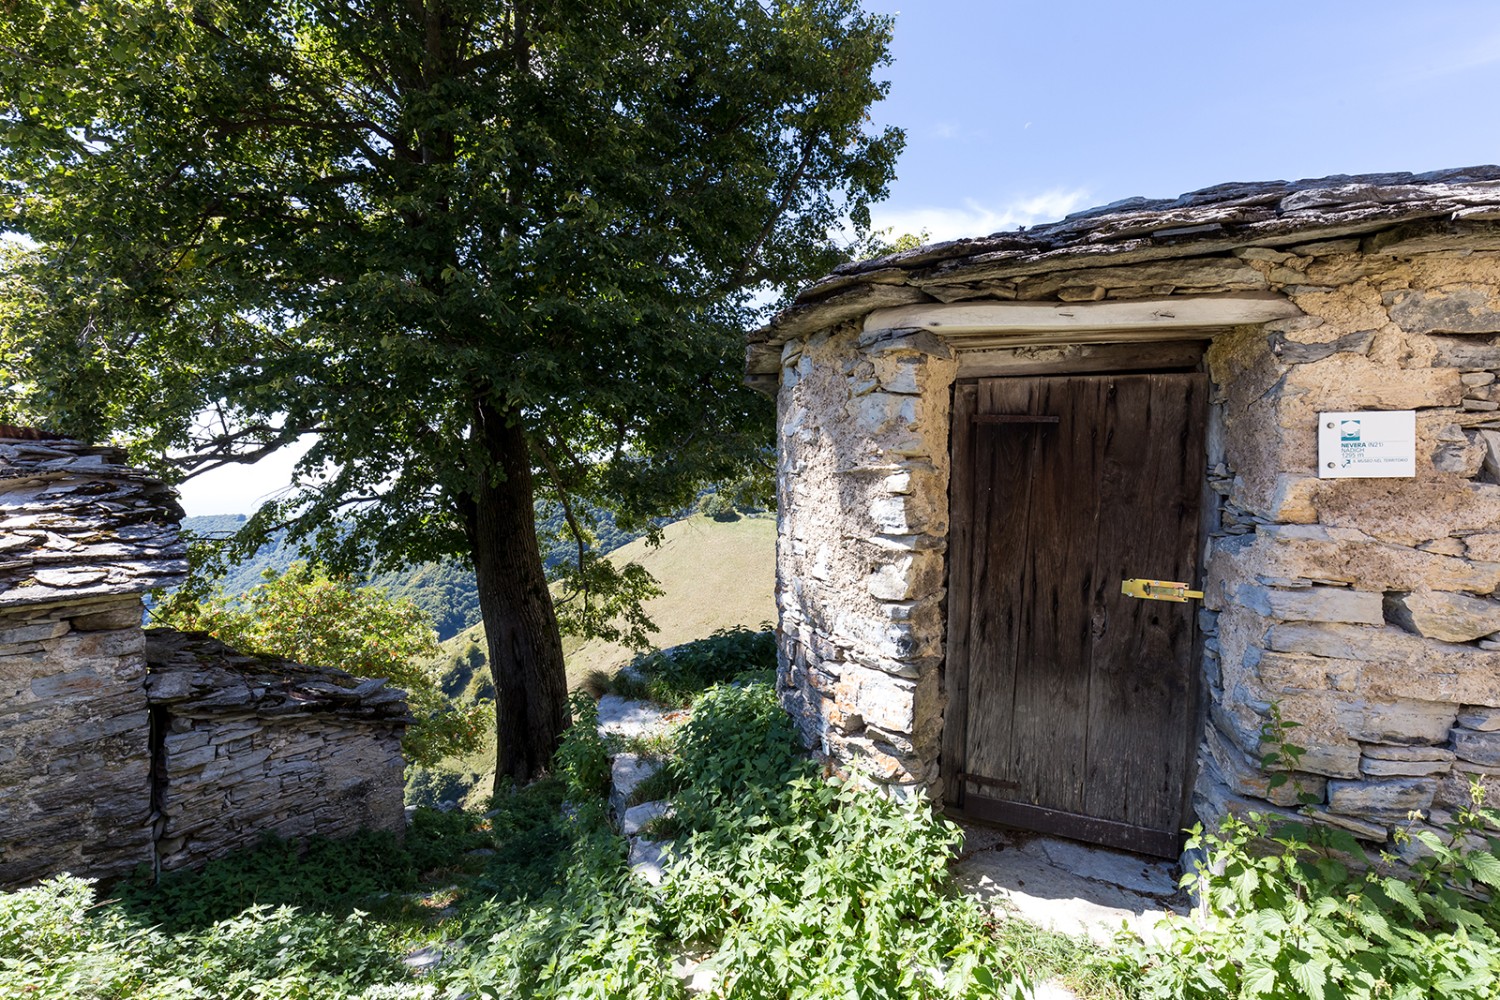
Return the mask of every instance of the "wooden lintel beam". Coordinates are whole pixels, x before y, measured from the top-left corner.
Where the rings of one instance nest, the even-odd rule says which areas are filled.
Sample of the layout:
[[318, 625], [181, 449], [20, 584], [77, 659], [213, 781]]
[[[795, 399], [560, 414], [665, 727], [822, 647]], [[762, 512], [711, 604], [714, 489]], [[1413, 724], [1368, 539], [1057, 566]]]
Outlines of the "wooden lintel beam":
[[1171, 330], [1217, 328], [1260, 323], [1303, 315], [1300, 309], [1284, 297], [1273, 293], [1247, 293], [1216, 296], [1190, 296], [1077, 303], [1004, 301], [1000, 302], [907, 305], [873, 310], [864, 321], [864, 331], [923, 329], [951, 338], [1021, 334], [1065, 334], [1117, 330]]

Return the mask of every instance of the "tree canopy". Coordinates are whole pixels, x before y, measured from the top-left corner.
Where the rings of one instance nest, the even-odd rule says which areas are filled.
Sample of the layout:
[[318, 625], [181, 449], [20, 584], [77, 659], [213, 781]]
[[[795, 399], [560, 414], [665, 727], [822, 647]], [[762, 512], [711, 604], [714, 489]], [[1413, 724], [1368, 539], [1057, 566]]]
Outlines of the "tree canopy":
[[[5, 243], [0, 268], [0, 359], [5, 414], [85, 437], [124, 436], [144, 459], [170, 456], [184, 475], [258, 458], [314, 434], [295, 491], [262, 507], [241, 533], [246, 550], [284, 525], [337, 568], [403, 564], [457, 554], [473, 561], [496, 680], [501, 774], [526, 779], [545, 765], [566, 718], [556, 615], [538, 556], [533, 510], [537, 499], [610, 508], [627, 528], [690, 501], [697, 483], [733, 476], [769, 439], [769, 406], [741, 386], [742, 331], [794, 285], [836, 263], [840, 225], [868, 226], [868, 203], [884, 195], [903, 135], [869, 126], [868, 109], [885, 91], [871, 75], [889, 60], [890, 19], [864, 14], [856, 0], [170, 0], [13, 0], [0, 30], [0, 226], [26, 238]], [[615, 580], [580, 548], [579, 579], [607, 589]]]

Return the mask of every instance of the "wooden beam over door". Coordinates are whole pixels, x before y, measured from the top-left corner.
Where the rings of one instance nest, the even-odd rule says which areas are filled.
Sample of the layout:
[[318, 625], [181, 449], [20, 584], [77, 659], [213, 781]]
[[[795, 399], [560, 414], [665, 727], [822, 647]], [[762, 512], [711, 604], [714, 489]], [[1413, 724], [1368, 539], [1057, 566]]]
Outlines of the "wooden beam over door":
[[1201, 331], [1192, 339], [1100, 344], [1075, 344], [969, 349], [967, 343], [957, 353], [957, 379], [1065, 374], [1190, 370], [1199, 367], [1208, 342]]
[[1030, 334], [1050, 335], [1063, 343], [1073, 339], [1070, 335], [1089, 335], [1123, 331], [1149, 331], [1149, 336], [1163, 339], [1163, 332], [1223, 328], [1302, 316], [1301, 310], [1284, 297], [1274, 293], [1245, 293], [1228, 295], [1171, 297], [1082, 303], [1005, 301], [1001, 302], [908, 305], [874, 310], [865, 317], [864, 331], [925, 329], [951, 339], [959, 347], [970, 337], [1005, 338]]

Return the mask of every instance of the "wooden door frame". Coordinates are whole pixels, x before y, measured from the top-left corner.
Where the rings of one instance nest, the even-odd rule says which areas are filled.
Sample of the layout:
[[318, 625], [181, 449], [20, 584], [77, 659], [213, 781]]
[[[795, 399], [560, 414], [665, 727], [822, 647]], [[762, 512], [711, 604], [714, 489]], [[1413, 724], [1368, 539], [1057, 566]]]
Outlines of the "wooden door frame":
[[[1030, 378], [1077, 375], [1206, 373], [1205, 354], [1209, 333], [1201, 341], [1063, 346], [1051, 354], [1029, 350], [975, 352], [968, 365], [960, 352], [958, 376], [951, 389], [949, 531], [946, 566], [946, 644], [943, 671], [945, 710], [939, 764], [946, 813], [962, 818], [1010, 825], [1164, 857], [1178, 857], [1185, 831], [1167, 837], [1114, 821], [1080, 816], [1021, 803], [966, 802], [965, 782], [984, 783], [965, 773], [967, 751], [970, 600], [953, 601], [954, 579], [968, 579], [972, 570], [974, 441], [973, 427], [980, 380], [1009, 377]], [[1179, 812], [1181, 825], [1188, 826], [1198, 766], [1198, 750], [1207, 713], [1207, 687], [1202, 676], [1203, 636], [1195, 613], [1190, 623], [1189, 702], [1196, 707], [1183, 738], [1184, 779]], [[1193, 562], [1200, 581], [1205, 570], [1205, 545], [1217, 500], [1204, 475]], [[1209, 470], [1210, 435], [1205, 433], [1204, 469]], [[1211, 413], [1203, 412], [1202, 418], [1207, 425]]]

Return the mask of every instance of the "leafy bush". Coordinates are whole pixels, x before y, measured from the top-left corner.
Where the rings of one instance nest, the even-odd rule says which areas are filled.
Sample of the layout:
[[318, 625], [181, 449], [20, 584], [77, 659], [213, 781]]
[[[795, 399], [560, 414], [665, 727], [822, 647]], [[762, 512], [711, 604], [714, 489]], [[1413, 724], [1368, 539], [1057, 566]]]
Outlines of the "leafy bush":
[[696, 696], [713, 685], [758, 675], [757, 679], [768, 679], [765, 672], [774, 672], [778, 663], [774, 633], [767, 628], [757, 631], [742, 627], [715, 630], [710, 637], [681, 645], [668, 652], [655, 652], [638, 658], [615, 681], [615, 691], [627, 696], [644, 697], [669, 705], [686, 705]]
[[596, 702], [584, 692], [573, 692], [569, 701], [573, 724], [565, 731], [554, 761], [554, 771], [567, 787], [570, 797], [579, 801], [599, 797], [607, 792], [611, 777], [611, 765], [608, 750], [598, 732], [598, 710]]
[[477, 910], [468, 929], [476, 959], [448, 975], [448, 993], [517, 998], [680, 997], [686, 993], [670, 971], [677, 954], [703, 954], [721, 982], [714, 995], [742, 1000], [977, 997], [1015, 994], [1021, 984], [1017, 956], [997, 951], [981, 910], [953, 890], [947, 874], [948, 853], [960, 835], [918, 796], [904, 803], [848, 781], [823, 779], [817, 767], [798, 752], [791, 724], [767, 684], [713, 687], [699, 700], [678, 741], [678, 758], [669, 765], [683, 789], [675, 800], [686, 832], [678, 846], [685, 856], [654, 891], [627, 871], [623, 844], [586, 808], [568, 824], [570, 866], [557, 887], [522, 908], [498, 904]]
[[1389, 853], [1372, 862], [1350, 834], [1323, 827], [1289, 823], [1276, 828], [1265, 816], [1226, 819], [1218, 833], [1194, 832], [1188, 846], [1204, 850], [1205, 863], [1201, 876], [1202, 912], [1199, 920], [1171, 919], [1164, 944], [1133, 946], [1116, 963], [1146, 998], [1205, 998], [1302, 997], [1371, 1000], [1378, 998], [1494, 998], [1500, 981], [1500, 908], [1493, 890], [1500, 887], [1500, 862], [1496, 855], [1500, 817], [1483, 807], [1482, 789], [1475, 785], [1473, 803], [1456, 814], [1444, 837], [1425, 829], [1398, 832], [1398, 839], [1414, 849], [1409, 870], [1392, 869], [1397, 859]]
[[[0, 897], [0, 996], [80, 997], [86, 1000], [165, 1000], [169, 998], [351, 998], [403, 1000], [468, 997], [663, 1000], [687, 995], [674, 966], [684, 953], [704, 957], [720, 981], [713, 995], [728, 1000], [927, 1000], [1020, 995], [1022, 958], [1010, 944], [997, 948], [981, 910], [948, 882], [946, 859], [959, 834], [918, 797], [903, 803], [850, 781], [825, 779], [797, 750], [793, 729], [767, 684], [712, 687], [699, 701], [672, 765], [686, 857], [654, 888], [628, 870], [626, 844], [604, 822], [598, 777], [603, 752], [589, 704], [576, 704], [577, 722], [560, 751], [553, 779], [496, 795], [487, 830], [479, 816], [418, 811], [404, 845], [372, 836], [309, 845], [305, 854], [277, 841], [152, 886], [126, 885], [119, 901], [95, 905], [88, 883], [72, 879]], [[375, 919], [360, 911], [372, 902], [378, 914], [434, 869], [442, 872], [442, 908]], [[401, 954], [440, 933], [446, 961], [420, 979], [401, 965]], [[478, 860], [468, 852], [481, 843], [493, 852]], [[483, 864], [484, 871], [471, 878], [460, 869]]]
[[64, 876], [14, 893], [0, 894], [0, 996], [113, 1000], [122, 996], [146, 1000], [218, 1000], [222, 998], [353, 998], [375, 984], [402, 977], [403, 970], [389, 932], [356, 912], [340, 917], [256, 905], [193, 932], [170, 936], [133, 920], [120, 907], [96, 905], [91, 881]]

